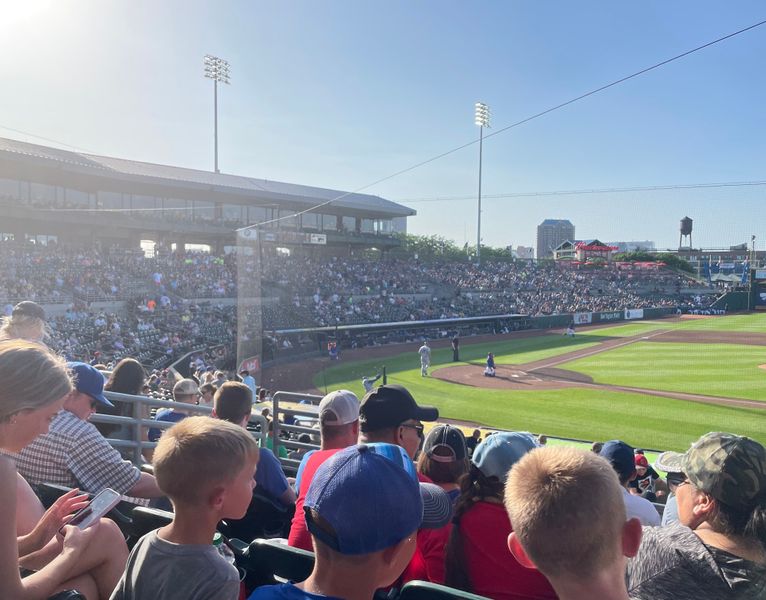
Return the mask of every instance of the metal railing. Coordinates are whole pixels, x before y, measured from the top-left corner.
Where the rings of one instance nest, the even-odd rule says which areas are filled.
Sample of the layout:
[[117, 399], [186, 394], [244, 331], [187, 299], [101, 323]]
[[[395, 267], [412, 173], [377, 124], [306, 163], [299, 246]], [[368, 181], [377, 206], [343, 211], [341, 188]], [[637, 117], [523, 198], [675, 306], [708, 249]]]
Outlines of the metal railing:
[[[279, 459], [283, 466], [297, 469], [301, 461], [288, 458], [279, 458], [279, 449], [281, 445], [289, 450], [318, 450], [320, 446], [316, 443], [305, 443], [292, 440], [282, 440], [279, 435], [280, 430], [299, 435], [305, 433], [318, 436], [320, 431], [311, 425], [318, 423], [318, 405], [323, 397], [318, 395], [277, 391], [272, 398], [273, 431], [268, 435], [272, 436], [273, 452]], [[304, 407], [298, 408], [285, 408], [280, 406], [280, 401], [303, 403]], [[280, 417], [291, 416], [297, 424], [286, 424], [280, 421]]]
[[[90, 422], [130, 427], [131, 438], [127, 439], [107, 438], [108, 442], [117, 449], [126, 448], [131, 449], [131, 461], [138, 466], [144, 462], [142, 450], [156, 447], [157, 443], [148, 441], [144, 437], [144, 430], [153, 429], [167, 429], [176, 423], [155, 420], [150, 418], [151, 408], [164, 408], [179, 409], [190, 414], [205, 415], [211, 415], [212, 409], [208, 407], [163, 400], [150, 397], [125, 394], [105, 391], [105, 396], [112, 401], [130, 405], [132, 416], [119, 416], [97, 414], [91, 415]], [[268, 424], [266, 418], [258, 414], [251, 414], [250, 423], [260, 427], [260, 431], [251, 431], [261, 446], [265, 446]]]

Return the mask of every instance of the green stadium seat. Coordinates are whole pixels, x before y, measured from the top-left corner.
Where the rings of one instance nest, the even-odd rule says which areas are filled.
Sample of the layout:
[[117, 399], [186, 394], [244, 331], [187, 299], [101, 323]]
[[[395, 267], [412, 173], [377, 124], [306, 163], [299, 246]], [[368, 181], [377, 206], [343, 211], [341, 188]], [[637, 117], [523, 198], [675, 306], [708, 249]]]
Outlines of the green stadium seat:
[[169, 524], [173, 518], [173, 513], [166, 511], [147, 507], [137, 506], [132, 512], [132, 524], [130, 530], [130, 536], [136, 541], [141, 537], [151, 531]]
[[259, 586], [275, 584], [279, 581], [292, 581], [299, 582], [304, 580], [310, 575], [314, 565], [314, 553], [288, 546], [275, 540], [259, 539], [254, 540], [248, 545], [237, 539], [229, 539], [229, 545], [233, 550], [237, 559], [237, 564], [245, 570], [246, 574], [245, 582], [248, 593]]
[[400, 592], [399, 600], [487, 600], [486, 597], [467, 592], [446, 586], [419, 580], [415, 580], [409, 582], [403, 586]]

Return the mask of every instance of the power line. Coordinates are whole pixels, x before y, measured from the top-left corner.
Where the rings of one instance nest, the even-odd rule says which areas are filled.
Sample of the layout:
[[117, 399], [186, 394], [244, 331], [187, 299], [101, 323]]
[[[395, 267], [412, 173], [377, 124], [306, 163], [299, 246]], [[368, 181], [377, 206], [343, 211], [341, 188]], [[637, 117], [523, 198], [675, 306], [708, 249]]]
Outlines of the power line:
[[38, 135], [25, 131], [1, 125], [0, 124], [0, 129], [10, 131], [24, 135], [37, 139], [43, 140], [48, 142], [53, 143], [70, 148], [76, 150], [88, 153], [95, 154], [95, 153], [86, 149], [53, 139]]
[[[706, 43], [640, 70], [583, 94], [518, 121], [495, 131], [483, 137], [489, 138], [524, 124], [608, 89], [704, 49], [766, 24], [766, 19], [754, 24]], [[347, 192], [337, 197], [291, 215], [268, 220], [241, 229], [254, 228], [292, 218], [311, 212], [354, 194], [440, 159], [477, 143], [479, 139], [476, 139], [413, 165], [360, 187], [351, 192]]]
[[[646, 186], [582, 189], [572, 190], [539, 191], [492, 194], [483, 195], [483, 198], [494, 199], [553, 196], [579, 195], [612, 193], [622, 193], [656, 191], [694, 189], [705, 189], [766, 186], [766, 180], [758, 180], [756, 181], [724, 182], [708, 183], [676, 184]], [[400, 199], [396, 202], [411, 204], [431, 202], [475, 200], [475, 195], [468, 196], [456, 196], [426, 197], [407, 199]]]

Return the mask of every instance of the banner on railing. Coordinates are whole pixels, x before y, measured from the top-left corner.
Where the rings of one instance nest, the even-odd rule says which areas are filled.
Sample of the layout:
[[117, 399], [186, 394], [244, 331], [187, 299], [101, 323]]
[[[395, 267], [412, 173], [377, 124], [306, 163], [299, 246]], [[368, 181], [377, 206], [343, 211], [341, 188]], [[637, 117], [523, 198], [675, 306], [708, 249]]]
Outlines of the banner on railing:
[[592, 324], [593, 318], [593, 313], [590, 312], [586, 313], [573, 313], [573, 320], [576, 325]]
[[259, 356], [253, 356], [243, 360], [239, 367], [239, 371], [246, 370], [252, 374], [260, 372], [260, 360]]
[[644, 309], [625, 309], [625, 320], [640, 319], [644, 318]]

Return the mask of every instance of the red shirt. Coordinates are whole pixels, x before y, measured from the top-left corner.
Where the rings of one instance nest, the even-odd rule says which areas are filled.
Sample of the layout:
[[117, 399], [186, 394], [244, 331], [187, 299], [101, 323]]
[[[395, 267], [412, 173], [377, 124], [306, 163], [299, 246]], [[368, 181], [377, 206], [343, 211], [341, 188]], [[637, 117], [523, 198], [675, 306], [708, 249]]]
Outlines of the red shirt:
[[497, 600], [555, 600], [557, 596], [547, 579], [538, 570], [526, 568], [515, 560], [507, 545], [507, 539], [512, 530], [511, 523], [503, 504], [480, 501], [473, 505], [460, 519], [460, 529], [469, 577], [473, 587], [473, 593], [485, 596]]
[[308, 459], [301, 476], [300, 485], [296, 502], [295, 509], [288, 538], [288, 545], [294, 547], [301, 548], [309, 551], [313, 551], [311, 536], [307, 528], [303, 508], [308, 489], [315, 473], [322, 464], [333, 455], [342, 449], [338, 449], [322, 450], [314, 452]]

